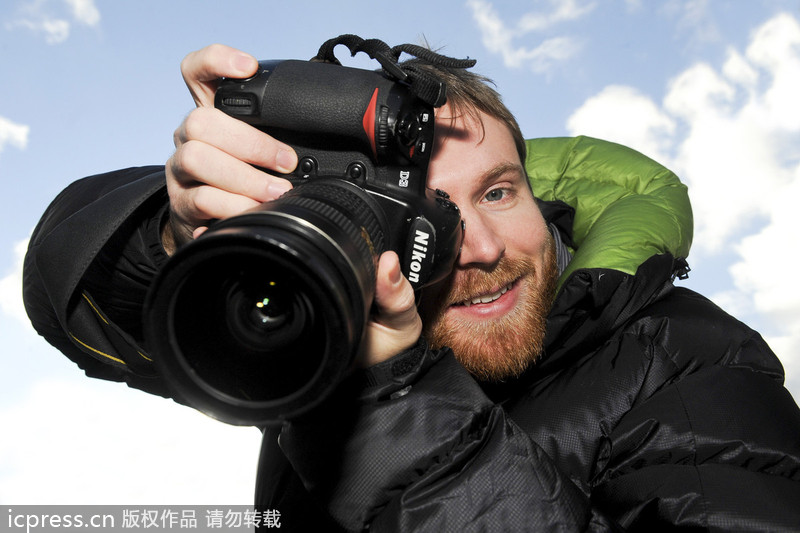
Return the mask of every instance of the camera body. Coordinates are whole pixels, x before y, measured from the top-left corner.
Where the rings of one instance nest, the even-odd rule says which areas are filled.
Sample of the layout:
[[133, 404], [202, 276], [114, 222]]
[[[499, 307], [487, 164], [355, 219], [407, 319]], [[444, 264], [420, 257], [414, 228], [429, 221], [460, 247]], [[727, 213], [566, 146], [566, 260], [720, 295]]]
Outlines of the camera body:
[[324, 401], [351, 368], [363, 337], [374, 297], [377, 257], [387, 249], [397, 252], [403, 272], [416, 290], [442, 279], [450, 272], [461, 248], [463, 225], [458, 208], [445, 193], [425, 186], [434, 138], [434, 109], [415, 96], [407, 85], [377, 72], [318, 62], [288, 60], [260, 62], [258, 72], [249, 79], [222, 79], [214, 103], [220, 110], [251, 124], [295, 148], [300, 161], [295, 172], [286, 176], [295, 187], [279, 198], [240, 215], [215, 222], [200, 237], [180, 248], [156, 276], [145, 303], [144, 325], [147, 344], [158, 371], [172, 387], [176, 398], [222, 421], [239, 425], [271, 425], [296, 417]]
[[294, 60], [261, 61], [256, 75], [246, 80], [228, 79], [222, 81], [215, 95], [215, 107], [266, 132], [293, 147], [298, 155], [298, 166], [292, 174], [284, 176], [297, 188], [319, 179], [338, 179], [353, 184], [367, 192], [375, 202], [386, 241], [383, 246], [376, 246], [376, 253], [391, 249], [399, 255], [403, 272], [415, 289], [439, 280], [449, 273], [460, 248], [462, 233], [459, 209], [444, 191], [427, 189], [427, 171], [434, 141], [434, 115], [432, 106], [415, 97], [405, 85], [391, 80], [377, 72], [331, 64]]

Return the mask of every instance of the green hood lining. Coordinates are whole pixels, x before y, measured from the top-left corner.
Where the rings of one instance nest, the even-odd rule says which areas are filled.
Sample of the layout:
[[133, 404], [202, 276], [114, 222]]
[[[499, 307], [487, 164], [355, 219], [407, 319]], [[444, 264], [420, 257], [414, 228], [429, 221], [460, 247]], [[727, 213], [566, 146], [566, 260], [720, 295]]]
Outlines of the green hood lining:
[[525, 165], [535, 195], [544, 200], [561, 200], [576, 209], [572, 237], [576, 247], [572, 261], [559, 280], [560, 285], [574, 271], [584, 268], [609, 268], [633, 275], [641, 264], [655, 254], [669, 253], [681, 259], [688, 256], [693, 234], [693, 218], [687, 189], [675, 174], [655, 161], [632, 149], [616, 143], [582, 136], [569, 138], [541, 138], [526, 141], [528, 151]]

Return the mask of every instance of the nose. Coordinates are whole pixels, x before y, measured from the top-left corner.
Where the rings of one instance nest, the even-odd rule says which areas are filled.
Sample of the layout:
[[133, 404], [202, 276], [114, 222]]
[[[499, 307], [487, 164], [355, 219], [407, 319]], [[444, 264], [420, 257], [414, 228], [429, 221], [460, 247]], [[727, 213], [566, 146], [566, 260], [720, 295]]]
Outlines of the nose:
[[489, 267], [495, 265], [505, 252], [505, 243], [497, 228], [483, 219], [478, 215], [465, 220], [465, 229], [461, 252], [458, 259], [457, 265], [462, 268], [471, 267]]

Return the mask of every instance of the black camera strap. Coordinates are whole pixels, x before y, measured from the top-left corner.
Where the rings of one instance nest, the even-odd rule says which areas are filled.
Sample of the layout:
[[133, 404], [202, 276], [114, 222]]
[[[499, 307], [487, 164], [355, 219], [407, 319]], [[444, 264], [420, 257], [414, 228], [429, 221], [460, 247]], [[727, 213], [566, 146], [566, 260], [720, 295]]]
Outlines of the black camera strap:
[[405, 53], [433, 65], [453, 69], [467, 69], [477, 64], [475, 59], [457, 59], [442, 55], [420, 45], [403, 44], [392, 47], [378, 39], [366, 39], [350, 34], [344, 34], [323, 43], [313, 60], [327, 62], [341, 65], [340, 61], [335, 57], [334, 48], [340, 44], [347, 46], [353, 56], [360, 52], [366, 53], [369, 57], [378, 61], [387, 75], [398, 81], [408, 83], [415, 95], [427, 103], [435, 107], [441, 107], [446, 101], [446, 85], [432, 74], [409, 63], [399, 63], [400, 54]]

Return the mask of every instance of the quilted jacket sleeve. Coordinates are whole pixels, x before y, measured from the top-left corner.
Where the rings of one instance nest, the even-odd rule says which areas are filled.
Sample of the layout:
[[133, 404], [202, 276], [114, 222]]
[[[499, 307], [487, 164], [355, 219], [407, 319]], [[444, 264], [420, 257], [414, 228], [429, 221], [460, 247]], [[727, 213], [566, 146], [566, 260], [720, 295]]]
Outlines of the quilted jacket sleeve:
[[161, 262], [167, 259], [160, 242], [160, 221], [167, 204], [163, 167], [139, 167], [88, 177], [71, 184], [51, 204], [43, 215], [30, 241], [23, 272], [23, 297], [27, 313], [35, 329], [50, 343], [70, 358], [91, 377], [125, 382], [134, 387], [160, 395], [169, 395], [165, 386], [155, 374], [141, 338], [141, 312], [147, 289]]
[[616, 527], [593, 509], [589, 500], [505, 414], [502, 408], [489, 399], [447, 349], [435, 352], [426, 349], [423, 340], [415, 350], [372, 368], [363, 382], [342, 388], [338, 397], [313, 416], [284, 427], [280, 440], [284, 452], [313, 496], [324, 503], [336, 522], [347, 530], [396, 531], [613, 531]]

